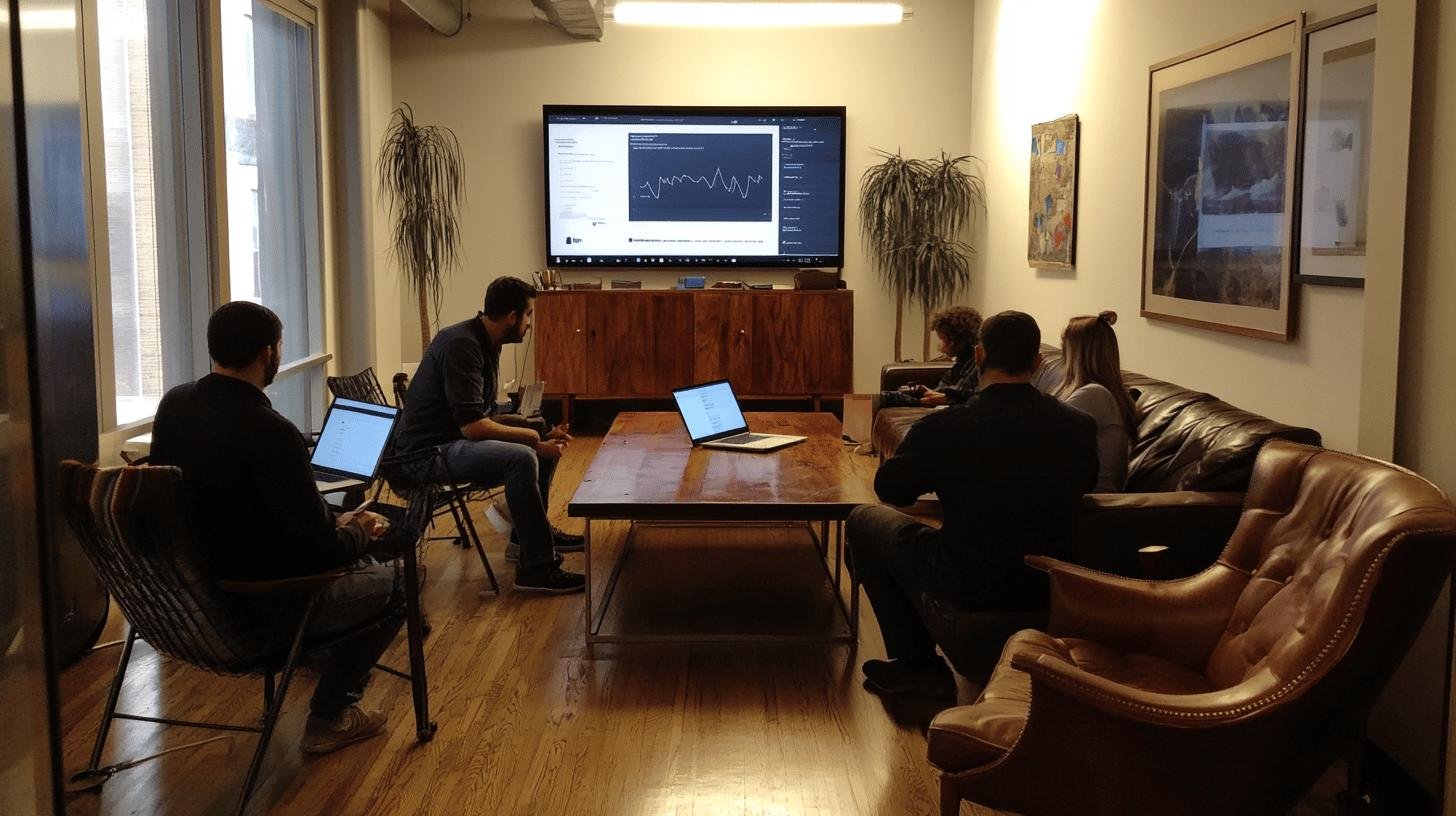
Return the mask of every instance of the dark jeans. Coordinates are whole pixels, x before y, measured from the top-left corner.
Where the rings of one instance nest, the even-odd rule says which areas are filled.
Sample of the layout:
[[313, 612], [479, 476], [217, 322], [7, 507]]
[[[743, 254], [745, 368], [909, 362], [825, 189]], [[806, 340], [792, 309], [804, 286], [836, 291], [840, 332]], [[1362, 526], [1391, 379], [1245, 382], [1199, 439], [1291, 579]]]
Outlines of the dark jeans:
[[310, 637], [321, 637], [344, 632], [384, 616], [390, 616], [389, 620], [357, 637], [345, 641], [332, 649], [310, 704], [311, 715], [332, 719], [361, 699], [372, 668], [389, 646], [403, 623], [404, 609], [402, 591], [396, 584], [396, 572], [392, 566], [360, 561], [348, 575], [329, 583], [317, 600], [306, 633]]
[[866, 505], [856, 508], [848, 517], [846, 531], [851, 570], [863, 586], [878, 621], [888, 656], [892, 659], [914, 659], [935, 656], [936, 644], [920, 615], [919, 603], [922, 593], [933, 590], [936, 584], [932, 563], [932, 552], [937, 543], [938, 531], [893, 508], [882, 505]]
[[528, 571], [555, 563], [552, 536], [546, 513], [546, 505], [557, 459], [540, 459], [533, 448], [521, 444], [492, 440], [459, 440], [442, 446], [443, 455], [454, 478], [484, 487], [504, 486], [506, 501], [510, 511], [521, 550], [518, 571]]

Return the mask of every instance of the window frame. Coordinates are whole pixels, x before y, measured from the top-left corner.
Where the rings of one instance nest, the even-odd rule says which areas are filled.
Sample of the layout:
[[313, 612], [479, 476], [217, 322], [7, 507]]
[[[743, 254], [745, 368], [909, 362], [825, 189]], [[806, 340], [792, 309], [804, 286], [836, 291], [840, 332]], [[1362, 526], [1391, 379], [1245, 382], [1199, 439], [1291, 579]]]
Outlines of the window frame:
[[[191, 327], [187, 341], [192, 377], [204, 376], [210, 369], [205, 330], [208, 317], [219, 305], [232, 300], [227, 201], [226, 113], [224, 104], [221, 0], [164, 0], [167, 18], [163, 27], [168, 33], [171, 79], [176, 87], [175, 109], [182, 122], [172, 154], [180, 168], [165, 195], [176, 204], [178, 261], [191, 271], [183, 275]], [[329, 256], [326, 173], [327, 149], [323, 142], [326, 92], [322, 80], [323, 34], [320, 6], [311, 0], [255, 0], [308, 29], [313, 97], [313, 143], [316, 193], [317, 274], [305, 284], [312, 319], [319, 320], [320, 348], [281, 367], [277, 379], [314, 375], [320, 384], [333, 355], [329, 301], [332, 267]], [[126, 440], [151, 431], [153, 416], [123, 424], [118, 422], [115, 345], [110, 274], [109, 221], [105, 207], [92, 207], [88, 228], [94, 258], [93, 281], [97, 405], [102, 454], [119, 451]], [[106, 201], [106, 164], [97, 4], [81, 3], [88, 186], [94, 201]], [[308, 422], [315, 423], [322, 418], [321, 391], [310, 400]]]

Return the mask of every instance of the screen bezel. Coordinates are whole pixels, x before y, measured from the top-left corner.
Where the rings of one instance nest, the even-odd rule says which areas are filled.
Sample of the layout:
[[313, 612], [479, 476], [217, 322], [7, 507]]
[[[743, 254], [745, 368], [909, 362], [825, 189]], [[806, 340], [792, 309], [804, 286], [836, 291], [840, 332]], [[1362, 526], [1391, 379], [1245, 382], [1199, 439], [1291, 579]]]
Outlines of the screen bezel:
[[[748, 432], [746, 416], [729, 379], [723, 378], [672, 390], [675, 407], [691, 442], [695, 446]], [[738, 410], [743, 419], [743, 425], [737, 428], [723, 431], [700, 438], [692, 438], [692, 431], [684, 415], [678, 395], [690, 391], [716, 386], [721, 384], [726, 384]]]
[[[541, 121], [544, 213], [543, 224], [543, 261], [546, 267], [574, 268], [645, 269], [801, 268], [843, 268], [845, 239], [847, 118], [845, 106], [661, 106], [543, 104]], [[557, 264], [551, 262], [551, 190], [548, 118], [553, 115], [772, 116], [808, 116], [837, 117], [840, 121], [840, 189], [838, 213], [838, 243], [836, 255], [824, 263], [806, 265], [790, 256], [725, 256], [682, 264], [648, 264], [626, 260], [588, 264], [574, 259]]]
[[[369, 409], [383, 409], [389, 412], [390, 426], [383, 442], [370, 473], [363, 474], [346, 471], [338, 468], [316, 463], [317, 446], [310, 455], [310, 465], [313, 470], [342, 477], [369, 481], [373, 479], [379, 468], [379, 463], [382, 459], [398, 426], [401, 410], [395, 406], [337, 396], [330, 404], [325, 415], [324, 421], [320, 426], [319, 437], [320, 441], [337, 406], [341, 410], [376, 414], [380, 413]], [[339, 407], [341, 401], [346, 404]]]

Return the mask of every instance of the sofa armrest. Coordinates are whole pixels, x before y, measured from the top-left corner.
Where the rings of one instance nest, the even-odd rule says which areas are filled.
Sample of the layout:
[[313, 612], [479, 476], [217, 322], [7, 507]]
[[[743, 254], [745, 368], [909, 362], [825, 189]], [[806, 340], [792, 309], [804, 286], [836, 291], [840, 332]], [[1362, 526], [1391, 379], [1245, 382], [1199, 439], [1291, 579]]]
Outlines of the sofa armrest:
[[1280, 704], [1285, 695], [1273, 694], [1268, 676], [1256, 675], [1232, 687], [1199, 694], [1168, 694], [1141, 689], [1096, 675], [1052, 655], [1017, 653], [1011, 656], [1011, 667], [1030, 675], [1032, 682], [1032, 707], [1029, 717], [1035, 717], [1039, 688], [1048, 687], [1088, 707], [1125, 722], [1188, 729], [1203, 729], [1221, 726], [1248, 719], [1253, 712]]
[[930, 362], [907, 362], [886, 364], [881, 368], [880, 391], [894, 391], [902, 386], [919, 383], [933, 388], [952, 365], [951, 361], [932, 361]]
[[1110, 575], [1042, 556], [1026, 556], [1027, 565], [1048, 573], [1050, 601], [1048, 632], [1057, 637], [1081, 638], [1105, 644], [1124, 652], [1150, 654], [1201, 672], [1211, 650], [1227, 627], [1232, 608], [1248, 582], [1248, 576], [1221, 562], [1195, 576], [1169, 581], [1153, 581]]
[[1066, 560], [1113, 574], [1134, 576], [1142, 574], [1137, 551], [1152, 544], [1169, 547], [1166, 563], [1169, 577], [1192, 575], [1215, 561], [1232, 534], [1242, 512], [1244, 494], [1239, 492], [1172, 491], [1151, 493], [1091, 494], [1083, 497], [1078, 511], [1074, 538]]

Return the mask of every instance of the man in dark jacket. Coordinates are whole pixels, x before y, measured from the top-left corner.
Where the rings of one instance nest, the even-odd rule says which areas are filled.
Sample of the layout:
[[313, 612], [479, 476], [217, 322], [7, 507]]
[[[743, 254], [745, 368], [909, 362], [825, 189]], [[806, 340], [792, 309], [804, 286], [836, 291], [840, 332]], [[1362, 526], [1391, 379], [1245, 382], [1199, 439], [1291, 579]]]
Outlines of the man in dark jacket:
[[512, 537], [519, 562], [513, 584], [516, 589], [529, 592], [563, 594], [583, 591], [584, 575], [560, 569], [558, 553], [583, 550], [583, 538], [551, 528], [545, 510], [555, 466], [571, 439], [566, 428], [527, 427], [510, 423], [495, 411], [500, 355], [503, 345], [521, 342], [529, 330], [534, 311], [535, 289], [521, 279], [504, 275], [487, 287], [482, 310], [473, 318], [442, 328], [428, 346], [408, 391], [396, 443], [401, 451], [439, 447], [453, 477], [481, 486], [502, 485], [514, 526]]
[[958, 607], [1003, 611], [1035, 610], [1047, 604], [1045, 578], [1022, 563], [1026, 553], [1058, 554], [1069, 539], [1079, 498], [1094, 487], [1098, 466], [1094, 424], [1090, 417], [1037, 390], [1030, 382], [1039, 362], [1040, 332], [1033, 318], [1020, 312], [1002, 312], [984, 321], [974, 353], [981, 374], [979, 391], [965, 404], [933, 412], [914, 424], [892, 458], [882, 464], [875, 477], [876, 494], [889, 505], [908, 506], [924, 493], [936, 492], [944, 510], [944, 524], [939, 531], [885, 505], [862, 506], [849, 515], [847, 533], [853, 567], [875, 611], [890, 660], [868, 660], [863, 667], [868, 687], [883, 693], [955, 694], [954, 680], [918, 612], [922, 593], [955, 601]]
[[276, 580], [350, 567], [350, 573], [328, 584], [315, 607], [307, 632], [315, 637], [345, 631], [378, 619], [384, 623], [334, 648], [312, 699], [302, 745], [304, 752], [324, 753], [382, 732], [385, 721], [383, 713], [358, 706], [371, 669], [398, 632], [402, 618], [393, 568], [362, 559], [365, 547], [384, 532], [386, 523], [376, 514], [361, 511], [336, 515], [317, 490], [304, 440], [293, 424], [274, 410], [263, 390], [274, 381], [282, 355], [282, 326], [276, 314], [264, 307], [243, 300], [222, 305], [209, 320], [207, 337], [213, 372], [197, 381], [172, 388], [159, 405], [153, 426], [150, 464], [181, 467], [186, 504], [194, 528], [207, 549], [208, 563], [203, 565], [215, 578], [250, 581]]

